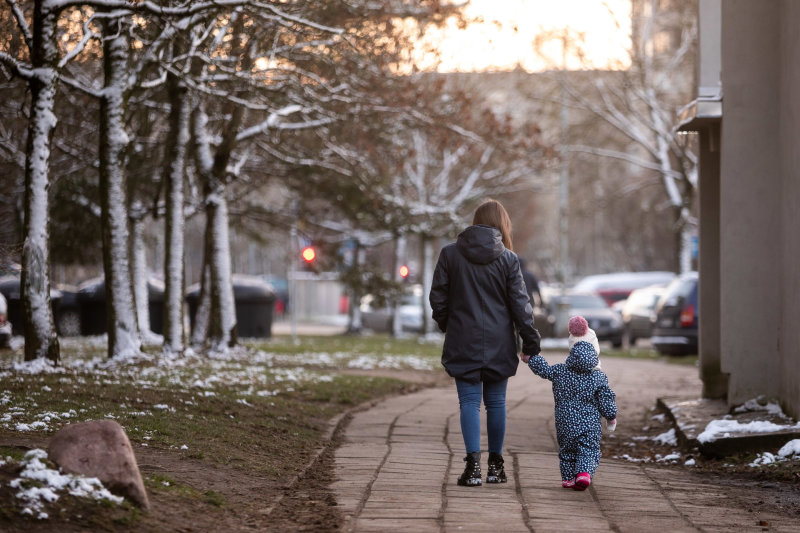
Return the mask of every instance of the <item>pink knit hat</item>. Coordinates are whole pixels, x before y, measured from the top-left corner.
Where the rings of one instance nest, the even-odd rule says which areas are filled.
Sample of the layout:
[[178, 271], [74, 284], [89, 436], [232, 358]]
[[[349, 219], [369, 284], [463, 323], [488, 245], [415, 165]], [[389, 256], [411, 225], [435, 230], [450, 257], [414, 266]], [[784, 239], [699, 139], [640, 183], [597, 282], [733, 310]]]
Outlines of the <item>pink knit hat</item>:
[[569, 319], [568, 330], [570, 334], [576, 337], [582, 337], [587, 333], [588, 329], [588, 324], [586, 320], [581, 316], [574, 316]]

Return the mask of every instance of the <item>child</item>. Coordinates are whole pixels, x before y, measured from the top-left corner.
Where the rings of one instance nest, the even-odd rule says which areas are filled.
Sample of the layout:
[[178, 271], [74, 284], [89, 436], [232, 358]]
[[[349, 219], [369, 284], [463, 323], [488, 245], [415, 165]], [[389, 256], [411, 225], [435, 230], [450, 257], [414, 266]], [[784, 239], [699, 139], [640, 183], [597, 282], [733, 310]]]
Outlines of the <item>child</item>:
[[600, 458], [601, 416], [609, 420], [608, 429], [613, 430], [616, 424], [617, 409], [613, 390], [609, 387], [606, 375], [602, 371], [594, 369], [598, 363], [598, 354], [590, 342], [577, 341], [572, 347], [565, 363], [550, 366], [541, 355], [529, 357], [523, 354], [522, 359], [536, 375], [552, 381], [555, 409], [555, 422], [559, 452], [562, 487], [583, 491], [590, 485], [592, 476], [598, 467]]

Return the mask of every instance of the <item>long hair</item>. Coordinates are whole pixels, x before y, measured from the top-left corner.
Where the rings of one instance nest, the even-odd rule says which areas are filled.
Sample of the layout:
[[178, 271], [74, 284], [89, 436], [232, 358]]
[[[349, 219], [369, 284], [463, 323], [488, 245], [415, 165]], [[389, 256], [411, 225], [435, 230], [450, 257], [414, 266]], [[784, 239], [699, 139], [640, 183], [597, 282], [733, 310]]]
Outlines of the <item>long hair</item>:
[[509, 250], [513, 251], [511, 234], [512, 230], [512, 225], [507, 212], [500, 202], [492, 199], [488, 199], [479, 206], [475, 211], [472, 223], [474, 225], [484, 225], [493, 227], [497, 229], [501, 232], [503, 245]]

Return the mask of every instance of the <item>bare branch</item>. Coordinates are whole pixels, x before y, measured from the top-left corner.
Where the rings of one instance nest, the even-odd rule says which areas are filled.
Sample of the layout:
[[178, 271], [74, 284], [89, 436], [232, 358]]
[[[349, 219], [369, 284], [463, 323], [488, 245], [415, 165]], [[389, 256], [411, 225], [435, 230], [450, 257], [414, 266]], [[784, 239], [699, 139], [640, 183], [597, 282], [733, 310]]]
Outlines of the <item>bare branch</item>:
[[19, 61], [5, 52], [0, 52], [0, 63], [8, 67], [13, 74], [26, 80], [30, 80], [35, 77], [35, 73], [31, 66], [21, 61]]
[[21, 31], [29, 51], [32, 52], [33, 48], [33, 37], [24, 15], [16, 0], [6, 0], [6, 2], [11, 8], [14, 17]]

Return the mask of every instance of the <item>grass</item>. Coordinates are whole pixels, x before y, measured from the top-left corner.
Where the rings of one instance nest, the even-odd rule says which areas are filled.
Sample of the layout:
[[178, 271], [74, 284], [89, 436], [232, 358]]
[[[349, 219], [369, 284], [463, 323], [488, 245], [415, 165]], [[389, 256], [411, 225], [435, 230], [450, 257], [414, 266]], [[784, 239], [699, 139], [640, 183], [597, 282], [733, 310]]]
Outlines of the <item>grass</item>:
[[[132, 364], [108, 365], [104, 346], [92, 339], [65, 339], [62, 343], [62, 367], [54, 372], [28, 373], [13, 366], [21, 361], [21, 353], [0, 351], [0, 445], [5, 437], [39, 443], [66, 424], [93, 419], [114, 419], [124, 427], [135, 451], [149, 448], [168, 451], [179, 458], [219, 465], [280, 483], [299, 473], [326, 439], [330, 418], [362, 402], [415, 388], [407, 382], [362, 372], [373, 368], [439, 370], [440, 345], [382, 336], [373, 337], [343, 336], [339, 337], [301, 337], [296, 345], [290, 338], [277, 338], [259, 342], [249, 341], [246, 346], [215, 357], [195, 356], [173, 361], [162, 360], [155, 349], [148, 360]], [[225, 508], [227, 498], [212, 486], [188, 485], [166, 472], [144, 475], [148, 491], [179, 502], [192, 502], [212, 508]], [[85, 525], [96, 525], [99, 515], [109, 514], [106, 527], [126, 527], [143, 521], [142, 515], [129, 505], [111, 514], [96, 502], [77, 503], [71, 497], [59, 512], [57, 501], [48, 511], [51, 517], [80, 515]], [[0, 492], [0, 529], [21, 510], [10, 491]], [[0, 446], [0, 456], [19, 462], [25, 450], [14, 446]]]

